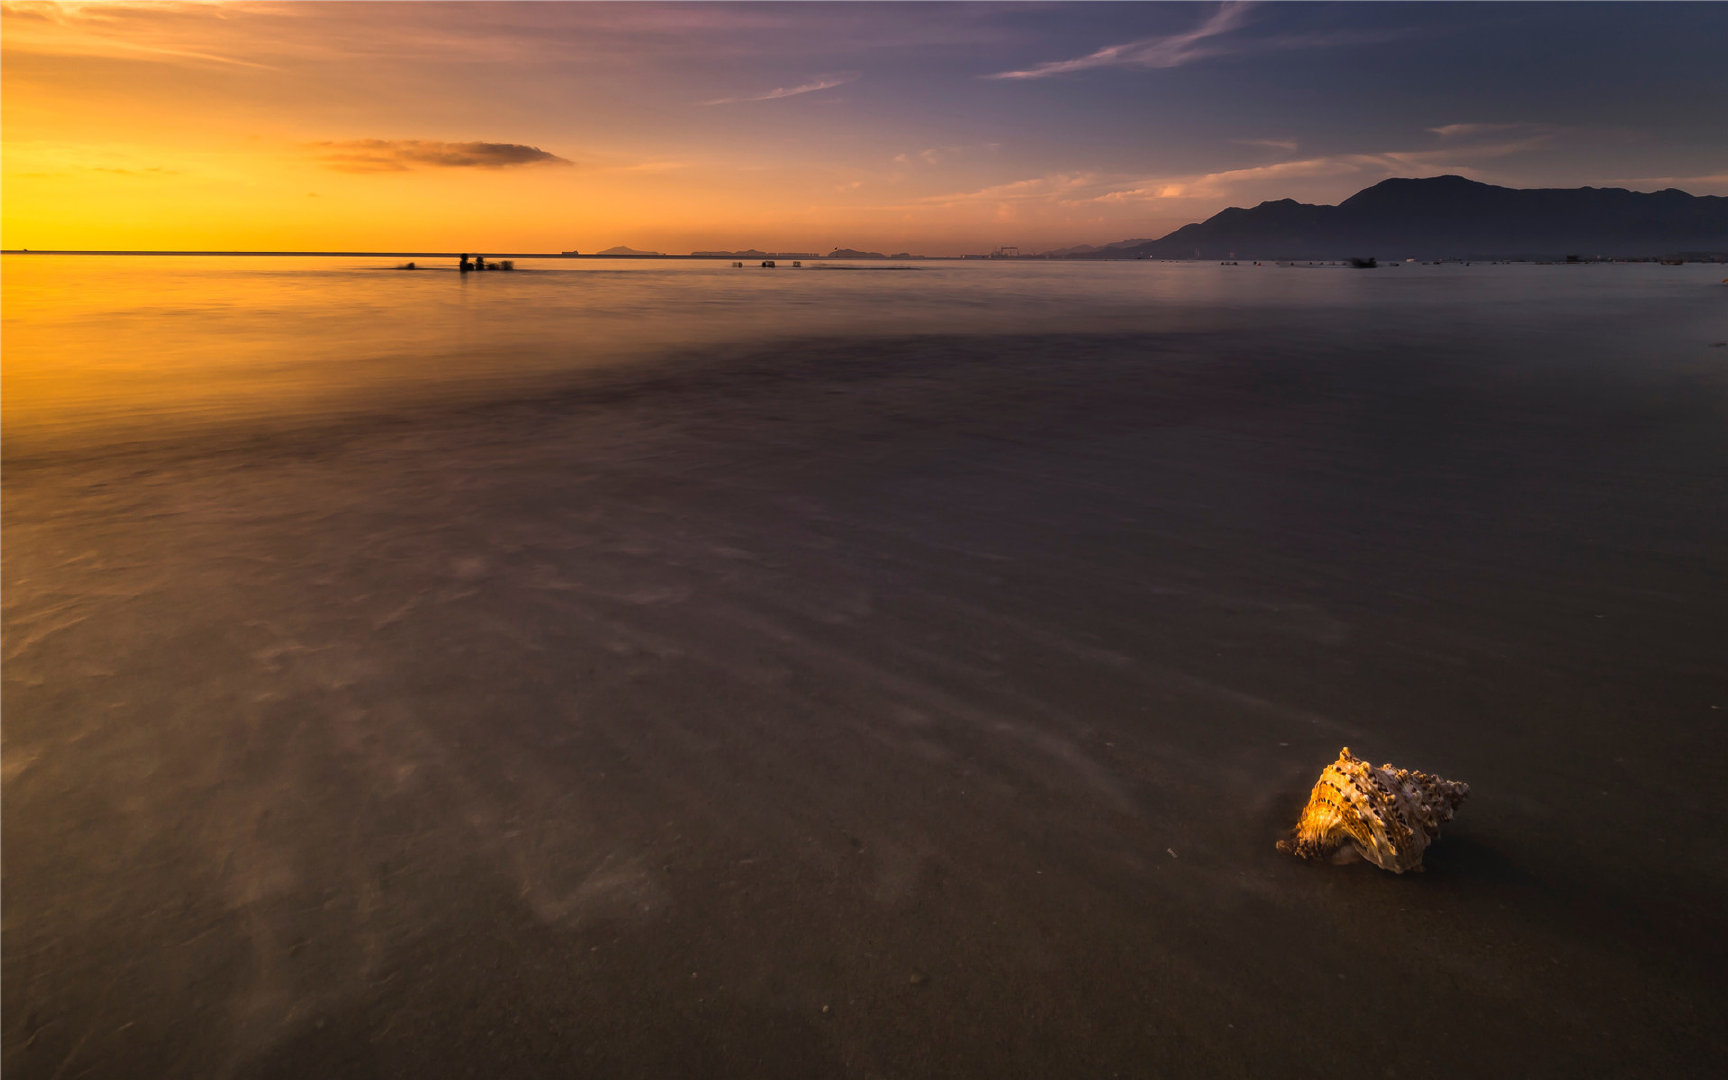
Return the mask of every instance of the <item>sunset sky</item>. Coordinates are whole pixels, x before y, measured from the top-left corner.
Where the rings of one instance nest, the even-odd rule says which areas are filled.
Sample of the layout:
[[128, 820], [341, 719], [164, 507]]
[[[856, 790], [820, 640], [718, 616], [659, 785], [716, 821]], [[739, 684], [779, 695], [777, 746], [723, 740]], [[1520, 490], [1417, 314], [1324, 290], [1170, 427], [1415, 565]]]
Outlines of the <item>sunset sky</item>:
[[1385, 177], [1456, 173], [1507, 186], [1614, 186], [1728, 195], [1728, 4], [659, 4], [656, 3], [6, 3], [3, 16], [3, 245], [8, 248], [594, 251], [620, 244], [668, 252], [741, 247], [822, 252], [840, 246], [951, 255], [1017, 244], [1024, 251], [1159, 235], [1227, 207], [1283, 197], [1333, 203]]

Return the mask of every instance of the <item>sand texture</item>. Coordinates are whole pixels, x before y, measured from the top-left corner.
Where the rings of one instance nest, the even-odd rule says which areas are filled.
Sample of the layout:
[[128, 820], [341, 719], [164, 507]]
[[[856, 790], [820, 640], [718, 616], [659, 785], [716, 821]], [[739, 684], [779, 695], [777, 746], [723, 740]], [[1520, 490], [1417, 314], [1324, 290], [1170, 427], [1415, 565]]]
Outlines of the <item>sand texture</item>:
[[[1722, 1067], [1727, 863], [1713, 799], [1728, 783], [1725, 646], [1728, 425], [1719, 371], [1673, 364], [1590, 369], [1366, 342], [1320, 346], [1223, 333], [804, 340], [600, 379], [513, 403], [74, 455], [12, 455], [4, 479], [4, 1066], [6, 1077], [410, 1077], [1705, 1076]], [[1306, 863], [1275, 852], [1323, 764], [1342, 746], [1471, 782], [1470, 802], [1414, 875]]]

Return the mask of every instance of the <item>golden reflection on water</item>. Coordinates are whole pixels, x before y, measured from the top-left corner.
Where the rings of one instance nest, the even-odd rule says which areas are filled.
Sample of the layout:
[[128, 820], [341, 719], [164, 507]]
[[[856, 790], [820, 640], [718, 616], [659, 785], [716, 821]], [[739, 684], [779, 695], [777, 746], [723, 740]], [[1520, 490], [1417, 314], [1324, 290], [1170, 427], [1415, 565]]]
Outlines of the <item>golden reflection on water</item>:
[[[725, 261], [633, 260], [519, 260], [516, 273], [457, 274], [453, 260], [419, 260], [422, 269], [399, 272], [390, 258], [13, 255], [0, 260], [4, 290], [0, 412], [7, 450], [160, 436], [208, 425], [252, 425], [519, 393], [559, 376], [673, 353], [801, 338], [871, 338], [886, 335], [1238, 331], [1256, 327], [1283, 343], [1352, 326], [1389, 343], [1459, 335], [1480, 319], [1488, 336], [1571, 324], [1600, 309], [1593, 293], [1623, 301], [1641, 290], [1675, 288], [1673, 280], [1642, 268], [1404, 267], [1371, 272], [1153, 263], [946, 262], [734, 269]], [[1578, 318], [1557, 316], [1554, 304], [1568, 305]]]
[[1135, 314], [1147, 294], [1143, 275], [1085, 287], [1086, 303], [1077, 307], [1052, 280], [1052, 267], [981, 267], [934, 263], [901, 272], [773, 271], [706, 261], [519, 261], [516, 273], [457, 274], [452, 260], [424, 260], [410, 273], [386, 258], [30, 255], [4, 259], [4, 423], [8, 444], [185, 426], [401, 406], [497, 392], [501, 386], [681, 348], [798, 336], [1033, 330], [1085, 320], [1093, 327]]
[[582, 304], [547, 304], [531, 274], [499, 275], [471, 283], [452, 271], [394, 272], [387, 260], [287, 258], [111, 257], [14, 257], [6, 261], [4, 415], [8, 440], [105, 427], [222, 420], [323, 411], [375, 395], [418, 400], [438, 388], [581, 362], [585, 356], [613, 353], [618, 328], [591, 316]]

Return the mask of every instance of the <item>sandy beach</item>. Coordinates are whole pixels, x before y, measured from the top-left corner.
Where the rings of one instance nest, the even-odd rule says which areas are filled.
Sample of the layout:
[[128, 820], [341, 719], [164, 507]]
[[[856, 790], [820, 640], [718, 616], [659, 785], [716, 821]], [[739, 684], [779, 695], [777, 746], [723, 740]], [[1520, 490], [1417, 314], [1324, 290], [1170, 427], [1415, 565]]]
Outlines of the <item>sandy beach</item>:
[[[1719, 365], [1588, 372], [1275, 344], [1247, 334], [1120, 335], [811, 340], [565, 386], [558, 395], [221, 442], [190, 439], [76, 459], [10, 456], [5, 495], [5, 1068], [8, 1076], [1182, 1076], [1709, 1075], [1723, 1064], [1724, 858], [1707, 805], [1724, 782], [1725, 404]], [[1274, 851], [1320, 768], [1340, 748], [1469, 781], [1473, 794], [1417, 876], [1303, 863]]]

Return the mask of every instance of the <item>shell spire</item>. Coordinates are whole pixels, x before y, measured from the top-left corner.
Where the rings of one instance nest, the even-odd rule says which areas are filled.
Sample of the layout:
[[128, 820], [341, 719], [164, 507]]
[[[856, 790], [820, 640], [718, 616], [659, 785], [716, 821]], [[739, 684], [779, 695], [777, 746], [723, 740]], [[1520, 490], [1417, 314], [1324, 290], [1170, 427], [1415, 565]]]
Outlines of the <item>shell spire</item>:
[[1324, 859], [1349, 841], [1369, 862], [1395, 873], [1421, 869], [1424, 852], [1469, 793], [1469, 785], [1415, 770], [1401, 769], [1387, 763], [1377, 768], [1356, 757], [1345, 746], [1338, 759], [1323, 770], [1291, 838], [1278, 842], [1277, 849], [1310, 860]]

